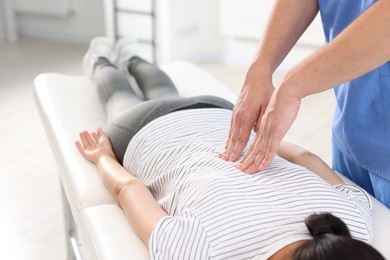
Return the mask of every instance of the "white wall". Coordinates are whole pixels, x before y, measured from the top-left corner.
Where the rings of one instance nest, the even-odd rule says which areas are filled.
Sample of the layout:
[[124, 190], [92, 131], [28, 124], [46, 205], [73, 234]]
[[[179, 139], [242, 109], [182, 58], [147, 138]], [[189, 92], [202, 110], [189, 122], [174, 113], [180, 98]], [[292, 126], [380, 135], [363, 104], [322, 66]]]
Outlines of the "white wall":
[[208, 60], [220, 60], [224, 49], [221, 45], [223, 45], [223, 38], [219, 31], [219, 8], [218, 1], [214, 0], [158, 0], [157, 13], [157, 31], [158, 61], [161, 64], [174, 60], [178, 60], [182, 59], [189, 60], [194, 62]]
[[[247, 66], [251, 63], [257, 49], [260, 40], [255, 40], [251, 39], [236, 37], [225, 37], [224, 44], [224, 52], [225, 54], [223, 60], [228, 63], [237, 64]], [[297, 43], [283, 61], [277, 69], [285, 72], [313, 53], [318, 50], [322, 46], [318, 45], [310, 45], [299, 43]]]
[[[17, 13], [16, 18], [19, 34], [24, 35], [56, 40], [77, 42], [88, 43], [93, 36], [104, 35], [105, 31], [103, 0], [73, 0], [71, 6], [71, 13], [64, 17], [41, 14]], [[50, 2], [52, 0], [46, 0]]]
[[[256, 51], [257, 45], [264, 30], [274, 1], [270, 0], [219, 0], [220, 6], [220, 30], [225, 40], [225, 59], [230, 62], [245, 64], [249, 64]], [[280, 69], [285, 70], [294, 65], [318, 49], [324, 44], [324, 37], [321, 23], [319, 15], [318, 15], [306, 32], [303, 35], [296, 45], [281, 65]]]
[[[170, 44], [172, 50], [166, 52], [180, 57], [180, 50], [187, 53], [193, 49], [197, 49], [194, 60], [223, 60], [236, 63], [248, 64], [254, 55], [272, 1], [254, 0], [245, 0], [245, 4], [240, 0], [180, 0], [179, 3], [189, 5], [193, 2], [192, 12], [181, 15], [176, 15], [170, 19], [177, 25], [169, 26], [171, 33], [178, 34], [168, 38], [176, 39], [180, 36], [198, 35], [195, 41], [175, 41]], [[106, 34], [105, 28], [103, 0], [69, 0], [72, 4], [72, 14], [63, 17], [38, 14], [16, 13], [19, 34], [57, 40], [88, 43], [94, 36]], [[318, 19], [314, 25], [315, 29], [311, 31], [303, 44], [297, 45], [282, 66], [289, 67], [319, 48], [317, 37], [323, 33]], [[167, 2], [168, 13], [177, 9], [176, 13], [180, 14], [180, 4], [171, 5], [174, 1], [155, 0], [159, 3]], [[51, 2], [54, 0], [39, 0], [40, 2], [45, 1]], [[192, 19], [195, 26], [190, 26]], [[314, 43], [309, 41], [315, 37]], [[180, 47], [175, 46], [180, 43]]]

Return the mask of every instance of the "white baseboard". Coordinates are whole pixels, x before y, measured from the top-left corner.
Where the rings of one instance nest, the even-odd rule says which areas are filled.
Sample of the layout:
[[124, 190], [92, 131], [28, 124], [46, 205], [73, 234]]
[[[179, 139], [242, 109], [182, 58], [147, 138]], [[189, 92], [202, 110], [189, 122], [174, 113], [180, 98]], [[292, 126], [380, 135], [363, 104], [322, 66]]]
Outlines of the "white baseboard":
[[24, 29], [20, 29], [19, 33], [22, 37], [23, 36], [38, 38], [56, 41], [68, 42], [75, 43], [87, 44], [91, 41], [92, 37], [87, 36], [83, 35], [78, 35], [60, 32], [43, 31], [39, 30]]

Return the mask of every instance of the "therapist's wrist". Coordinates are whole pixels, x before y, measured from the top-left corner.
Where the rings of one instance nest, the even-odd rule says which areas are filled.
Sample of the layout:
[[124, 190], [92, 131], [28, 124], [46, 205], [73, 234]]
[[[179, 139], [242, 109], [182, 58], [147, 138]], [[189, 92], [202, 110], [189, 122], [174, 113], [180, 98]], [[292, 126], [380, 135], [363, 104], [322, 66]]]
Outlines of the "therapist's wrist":
[[265, 89], [272, 88], [272, 90], [274, 89], [272, 81], [272, 73], [269, 69], [269, 68], [262, 65], [256, 64], [252, 64], [248, 70], [245, 79], [244, 83], [244, 87], [249, 87], [254, 90], [257, 91], [261, 91]]
[[300, 99], [304, 98], [308, 94], [306, 90], [306, 87], [303, 80], [296, 76], [296, 74], [292, 73], [286, 73], [286, 74], [281, 81], [280, 86], [279, 84], [278, 90], [280, 92], [282, 92], [291, 97], [295, 98]]
[[251, 76], [264, 77], [272, 78], [272, 74], [274, 73], [274, 69], [273, 69], [271, 64], [267, 62], [263, 61], [259, 59], [257, 59], [253, 61], [250, 66], [247, 73], [247, 78], [250, 74]]

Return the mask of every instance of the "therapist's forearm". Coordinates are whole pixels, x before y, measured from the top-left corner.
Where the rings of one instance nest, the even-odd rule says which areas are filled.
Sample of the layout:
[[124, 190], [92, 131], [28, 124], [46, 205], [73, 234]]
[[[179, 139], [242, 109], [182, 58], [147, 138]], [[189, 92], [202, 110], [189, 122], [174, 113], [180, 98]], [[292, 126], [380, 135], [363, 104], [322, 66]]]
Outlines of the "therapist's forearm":
[[318, 5], [316, 0], [302, 0], [298, 1], [294, 0], [277, 0], [269, 17], [269, 20], [264, 33], [261, 38], [255, 58], [254, 56], [252, 67], [255, 67], [255, 72], [263, 71], [272, 74], [280, 64], [313, 20], [318, 12]]
[[293, 96], [301, 98], [308, 95], [320, 92], [338, 85], [342, 83], [356, 78], [376, 68], [390, 60], [390, 0], [379, 0], [353, 22], [331, 42], [303, 61], [285, 75], [280, 87], [285, 89]]

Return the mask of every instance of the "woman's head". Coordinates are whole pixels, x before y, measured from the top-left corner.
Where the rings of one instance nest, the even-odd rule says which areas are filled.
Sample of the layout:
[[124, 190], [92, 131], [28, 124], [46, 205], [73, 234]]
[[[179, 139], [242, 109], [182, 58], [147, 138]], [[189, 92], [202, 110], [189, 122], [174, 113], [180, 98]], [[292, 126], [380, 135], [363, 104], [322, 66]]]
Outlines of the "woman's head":
[[346, 260], [384, 260], [385, 258], [373, 247], [363, 242], [352, 238], [346, 224], [340, 219], [328, 213], [321, 214], [313, 214], [305, 219], [305, 223], [314, 239], [308, 241], [297, 248], [294, 254], [294, 260], [310, 260], [308, 259], [325, 260], [341, 259]]

